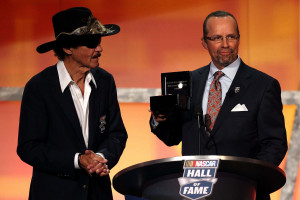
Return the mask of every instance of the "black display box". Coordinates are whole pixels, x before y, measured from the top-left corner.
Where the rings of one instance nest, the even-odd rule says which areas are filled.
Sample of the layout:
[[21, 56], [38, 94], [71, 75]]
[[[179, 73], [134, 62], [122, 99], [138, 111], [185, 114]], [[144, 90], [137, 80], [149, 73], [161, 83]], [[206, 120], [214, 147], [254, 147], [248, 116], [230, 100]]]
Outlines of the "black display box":
[[190, 107], [191, 87], [192, 82], [191, 77], [191, 71], [182, 71], [178, 72], [162, 73], [161, 76], [161, 82], [162, 96], [150, 96], [150, 108], [154, 113], [164, 114], [172, 112], [179, 109], [189, 109]]
[[191, 96], [191, 72], [187, 71], [183, 71], [179, 72], [161, 73], [161, 87], [163, 96], [170, 95], [176, 95], [178, 94], [186, 96]]

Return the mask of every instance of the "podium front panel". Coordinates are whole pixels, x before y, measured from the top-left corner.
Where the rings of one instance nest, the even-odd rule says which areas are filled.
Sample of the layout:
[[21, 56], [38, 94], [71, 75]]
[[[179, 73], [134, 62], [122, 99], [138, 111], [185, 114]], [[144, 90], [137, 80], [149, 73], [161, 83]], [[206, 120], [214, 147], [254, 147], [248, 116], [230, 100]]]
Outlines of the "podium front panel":
[[273, 164], [253, 159], [229, 156], [183, 156], [156, 160], [134, 165], [118, 172], [113, 179], [113, 187], [120, 193], [126, 195], [131, 195], [151, 200], [152, 199], [156, 200], [161, 199], [165, 200], [172, 199], [187, 199], [179, 195], [180, 186], [177, 178], [183, 177], [183, 165], [186, 160], [208, 160], [217, 159], [220, 161], [216, 175], [217, 181], [213, 187], [213, 194], [204, 198], [207, 200], [232, 199], [230, 200], [241, 199], [250, 200], [255, 199], [255, 195], [257, 190], [263, 191], [267, 193], [271, 193], [279, 189], [284, 185], [286, 180], [284, 172], [279, 168]]

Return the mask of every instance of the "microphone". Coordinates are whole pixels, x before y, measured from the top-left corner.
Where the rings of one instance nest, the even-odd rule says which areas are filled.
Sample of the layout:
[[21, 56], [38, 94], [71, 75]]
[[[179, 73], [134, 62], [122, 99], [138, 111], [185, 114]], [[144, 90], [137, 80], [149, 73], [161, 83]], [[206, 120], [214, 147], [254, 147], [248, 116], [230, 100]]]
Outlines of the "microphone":
[[196, 114], [198, 124], [198, 128], [200, 128], [200, 126], [204, 123], [200, 123], [204, 120], [200, 120], [200, 116], [202, 118], [203, 113], [202, 108], [202, 106], [201, 105], [197, 105], [194, 110], [195, 116]]
[[196, 108], [195, 106], [194, 112], [197, 118], [198, 127], [199, 135], [198, 133], [199, 137], [199, 150], [198, 154], [201, 155], [201, 124], [203, 124], [203, 120], [200, 120], [203, 118], [203, 114], [202, 107], [201, 105], [196, 105]]

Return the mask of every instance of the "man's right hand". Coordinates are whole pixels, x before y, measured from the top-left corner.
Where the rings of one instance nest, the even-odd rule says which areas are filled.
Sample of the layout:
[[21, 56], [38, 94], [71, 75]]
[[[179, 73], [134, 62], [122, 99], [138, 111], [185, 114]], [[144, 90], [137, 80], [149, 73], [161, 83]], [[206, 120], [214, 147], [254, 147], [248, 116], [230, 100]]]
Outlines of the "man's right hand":
[[90, 150], [86, 150], [84, 155], [80, 155], [80, 167], [84, 169], [91, 175], [94, 173], [101, 175], [99, 176], [107, 175], [109, 172], [109, 170], [106, 164], [107, 162], [107, 160], [100, 156], [96, 154], [92, 151]]
[[154, 114], [153, 111], [149, 110], [150, 113], [151, 111], [151, 114], [154, 120], [159, 123], [162, 122], [166, 121], [167, 119], [165, 115], [161, 114]]

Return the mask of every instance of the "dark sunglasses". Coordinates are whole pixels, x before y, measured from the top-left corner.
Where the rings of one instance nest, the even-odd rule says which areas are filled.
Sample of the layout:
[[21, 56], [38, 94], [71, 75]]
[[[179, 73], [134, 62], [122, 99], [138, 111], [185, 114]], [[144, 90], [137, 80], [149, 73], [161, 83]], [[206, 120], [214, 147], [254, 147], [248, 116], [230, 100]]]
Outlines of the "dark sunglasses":
[[97, 35], [82, 35], [84, 36], [74, 37], [76, 36], [61, 37], [58, 41], [57, 39], [57, 43], [59, 46], [66, 47], [74, 47], [85, 46], [89, 48], [96, 48], [101, 42], [101, 36]]
[[76, 46], [85, 46], [89, 48], [96, 48], [101, 42], [101, 37], [91, 37], [89, 38], [83, 38], [75, 42]]

